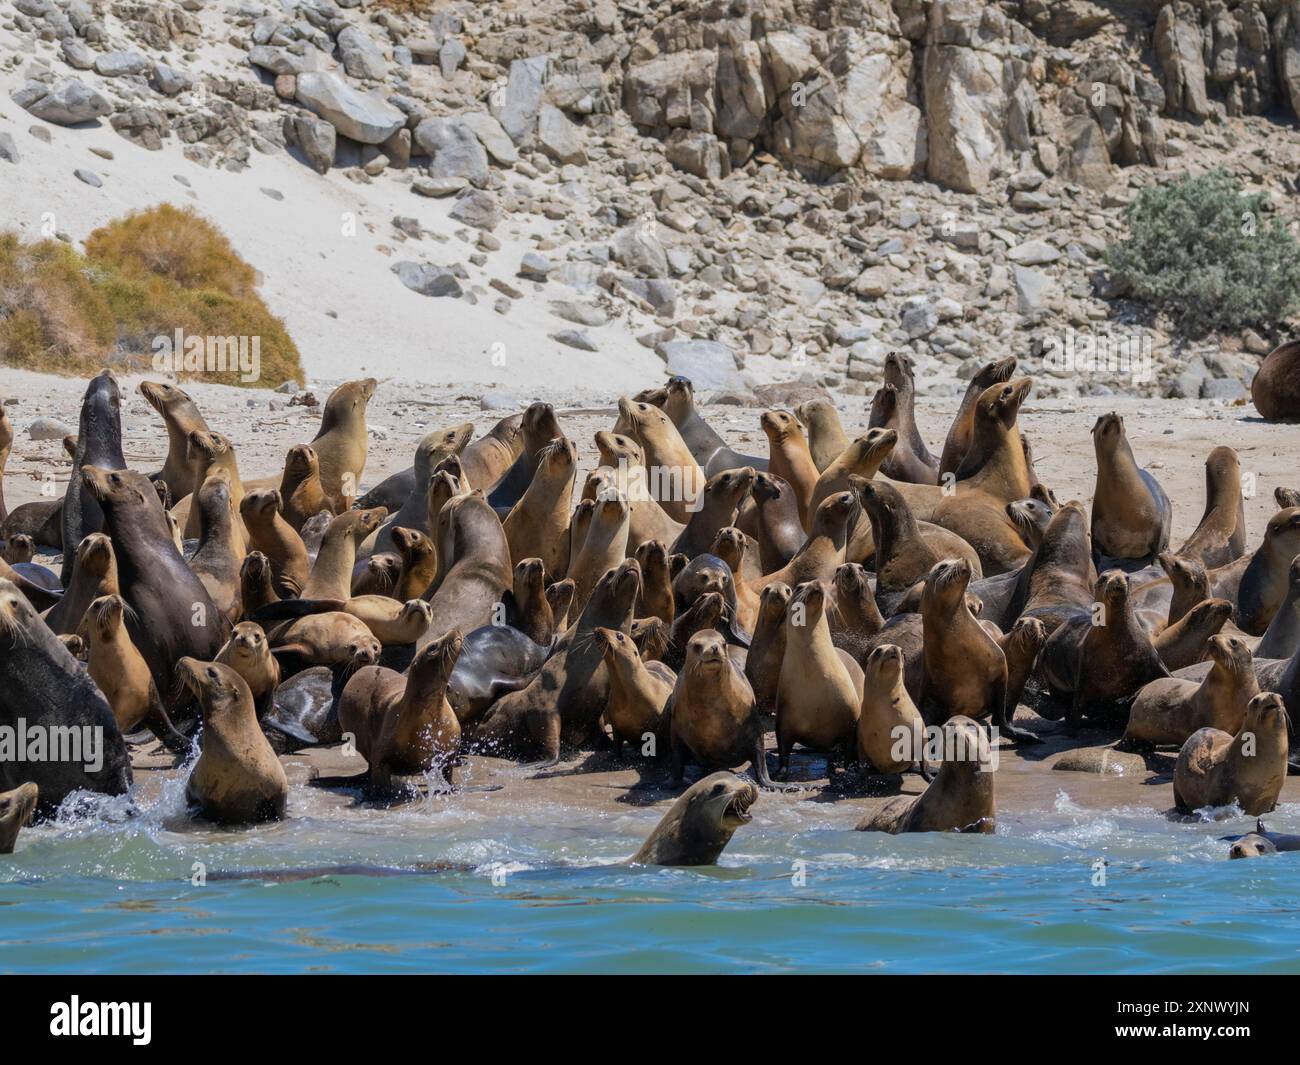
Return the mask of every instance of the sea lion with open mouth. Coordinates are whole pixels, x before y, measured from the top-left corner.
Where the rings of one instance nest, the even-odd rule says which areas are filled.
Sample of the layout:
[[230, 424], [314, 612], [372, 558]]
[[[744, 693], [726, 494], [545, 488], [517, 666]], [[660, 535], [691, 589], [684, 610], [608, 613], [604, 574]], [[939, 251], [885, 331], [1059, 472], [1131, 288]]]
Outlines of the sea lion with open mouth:
[[750, 810], [759, 795], [753, 783], [730, 772], [716, 772], [698, 781], [677, 798], [668, 812], [630, 861], [640, 865], [685, 866], [714, 865], [735, 831], [752, 820]]

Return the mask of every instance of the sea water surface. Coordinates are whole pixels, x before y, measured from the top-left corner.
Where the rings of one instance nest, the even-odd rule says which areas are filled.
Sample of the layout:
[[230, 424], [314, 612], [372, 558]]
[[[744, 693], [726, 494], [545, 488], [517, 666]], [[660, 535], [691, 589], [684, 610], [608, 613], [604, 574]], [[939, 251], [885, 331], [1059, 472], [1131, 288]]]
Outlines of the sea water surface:
[[[758, 802], [715, 868], [648, 869], [616, 864], [633, 852], [668, 806], [607, 810], [563, 803], [493, 804], [493, 796], [433, 796], [396, 809], [348, 808], [344, 815], [319, 792], [294, 786], [285, 822], [245, 831], [202, 829], [184, 816], [182, 772], [150, 803], [92, 797], [66, 803], [57, 821], [25, 831], [13, 856], [0, 857], [0, 970], [11, 972], [389, 972], [539, 973], [718, 972], [1300, 972], [1300, 853], [1229, 862], [1220, 836], [1247, 831], [1254, 821], [1235, 811], [1219, 821], [1181, 822], [1154, 808], [1085, 809], [1075, 804], [1065, 783], [1045, 809], [1000, 816], [996, 835], [916, 834], [899, 837], [852, 831], [861, 810], [849, 802]], [[1268, 817], [1269, 828], [1300, 833], [1300, 804], [1288, 804]]]

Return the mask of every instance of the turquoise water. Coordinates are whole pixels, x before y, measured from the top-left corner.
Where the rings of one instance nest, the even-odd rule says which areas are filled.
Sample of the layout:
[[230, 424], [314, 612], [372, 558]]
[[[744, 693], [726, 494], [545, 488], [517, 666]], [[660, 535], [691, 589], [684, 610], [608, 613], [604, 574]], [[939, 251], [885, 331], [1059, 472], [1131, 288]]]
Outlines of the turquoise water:
[[[1082, 810], [1061, 789], [1049, 810], [1003, 817], [996, 836], [917, 835], [894, 837], [851, 831], [860, 811], [849, 802], [761, 802], [713, 870], [637, 869], [610, 864], [632, 852], [666, 807], [604, 811], [546, 803], [506, 809], [490, 795], [439, 796], [399, 810], [340, 809], [320, 793], [294, 788], [287, 822], [250, 831], [197, 830], [180, 812], [180, 783], [174, 779], [153, 805], [130, 817], [125, 800], [93, 800], [22, 836], [16, 855], [0, 858], [0, 971], [83, 972], [970, 972], [1300, 972], [1300, 854], [1231, 862], [1217, 837], [1251, 827], [1249, 817], [1197, 824], [1171, 822], [1155, 809]], [[1270, 828], [1300, 832], [1300, 805], [1291, 804], [1269, 817]], [[309, 871], [343, 865], [374, 867], [390, 875]], [[450, 863], [450, 871], [392, 874], [431, 863]], [[1107, 859], [1106, 884], [1094, 886], [1094, 862]], [[207, 866], [207, 884], [191, 884], [195, 861]]]

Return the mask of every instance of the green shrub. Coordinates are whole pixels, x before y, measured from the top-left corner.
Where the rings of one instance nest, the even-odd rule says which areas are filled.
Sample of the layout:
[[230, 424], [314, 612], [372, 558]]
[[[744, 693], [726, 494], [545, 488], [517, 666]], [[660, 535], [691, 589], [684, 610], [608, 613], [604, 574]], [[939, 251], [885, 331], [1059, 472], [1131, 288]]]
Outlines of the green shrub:
[[1107, 248], [1104, 258], [1113, 278], [1127, 286], [1130, 295], [1169, 315], [1181, 333], [1198, 337], [1212, 330], [1237, 331], [1248, 327], [1268, 329], [1300, 308], [1300, 246], [1281, 220], [1264, 214], [1262, 193], [1244, 194], [1238, 181], [1222, 171], [1215, 171], [1144, 190], [1126, 207], [1124, 216], [1130, 232], [1128, 238]]

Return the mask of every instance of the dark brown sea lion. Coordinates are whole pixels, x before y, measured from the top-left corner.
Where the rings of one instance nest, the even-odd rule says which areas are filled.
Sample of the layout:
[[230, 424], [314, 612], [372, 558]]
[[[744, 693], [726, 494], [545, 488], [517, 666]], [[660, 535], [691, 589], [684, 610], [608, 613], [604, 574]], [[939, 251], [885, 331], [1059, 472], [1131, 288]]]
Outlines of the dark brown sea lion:
[[1281, 696], [1265, 691], [1255, 696], [1248, 705], [1243, 723], [1235, 735], [1216, 728], [1202, 728], [1189, 737], [1180, 750], [1174, 773], [1174, 798], [1177, 809], [1184, 812], [1236, 803], [1245, 814], [1256, 816], [1274, 810], [1287, 774], [1287, 715]]
[[23, 534], [30, 535], [38, 546], [51, 548], [57, 551], [63, 551], [62, 528], [62, 499], [55, 501], [44, 501], [24, 503], [13, 509], [6, 520], [0, 524], [0, 539]]
[[741, 621], [735, 581], [731, 570], [724, 561], [710, 554], [702, 554], [693, 559], [673, 579], [674, 611], [677, 618], [686, 613], [700, 597], [710, 592], [717, 592], [724, 601], [724, 627], [729, 642], [742, 647], [748, 646], [750, 641], [749, 628]]
[[[73, 464], [61, 511], [62, 543], [66, 545], [80, 544], [86, 535], [103, 529], [102, 515], [94, 498], [86, 496], [80, 472], [83, 466], [93, 466], [109, 470], [121, 470], [127, 468], [123, 453], [119, 386], [110, 370], [104, 370], [89, 382], [83, 399]], [[73, 560], [71, 553], [65, 553], [60, 578], [65, 587], [70, 583]]]
[[773, 573], [785, 567], [803, 545], [806, 535], [799, 517], [798, 500], [788, 483], [771, 473], [757, 473], [751, 491], [756, 511], [756, 537], [759, 548], [760, 565], [764, 574]]
[[663, 543], [652, 539], [637, 546], [634, 556], [642, 571], [642, 588], [637, 601], [636, 618], [657, 617], [671, 625], [675, 615], [675, 610], [671, 576], [668, 563], [669, 554]]
[[403, 601], [415, 597], [423, 597], [436, 577], [438, 564], [436, 549], [432, 540], [421, 531], [399, 527], [394, 527], [391, 533], [401, 564], [392, 592], [393, 598]]
[[333, 390], [325, 403], [320, 426], [311, 444], [317, 455], [322, 489], [334, 513], [341, 513], [350, 507], [358, 492], [366, 462], [368, 445], [366, 413], [378, 383], [374, 378], [344, 382]]
[[1222, 599], [1210, 599], [1198, 603], [1173, 625], [1168, 626], [1153, 637], [1153, 643], [1162, 661], [1171, 672], [1206, 659], [1208, 641], [1220, 632], [1231, 619], [1233, 612], [1232, 604]]
[[723, 470], [711, 476], [704, 486], [702, 497], [689, 517], [686, 527], [670, 548], [670, 552], [681, 552], [692, 558], [707, 550], [719, 530], [735, 524], [740, 506], [749, 495], [757, 473], [751, 466]]
[[906, 354], [895, 351], [886, 356], [883, 372], [884, 383], [873, 399], [868, 425], [896, 429], [899, 440], [894, 450], [886, 459], [882, 468], [885, 475], [898, 480], [921, 484], [938, 484], [939, 459], [929, 451], [915, 422], [915, 377], [913, 360]]
[[1239, 638], [1219, 635], [1211, 638], [1208, 645], [1213, 667], [1200, 683], [1176, 677], [1159, 678], [1144, 685], [1133, 701], [1121, 745], [1125, 749], [1166, 744], [1182, 745], [1199, 728], [1211, 727], [1234, 735], [1242, 727], [1248, 703], [1259, 691], [1249, 647]]
[[540, 645], [549, 646], [555, 637], [557, 629], [556, 620], [551, 602], [547, 597], [545, 588], [546, 570], [540, 558], [525, 558], [514, 567], [511, 588], [503, 593], [501, 602], [504, 608], [504, 621]]
[[785, 617], [793, 591], [789, 586], [775, 581], [763, 589], [754, 632], [745, 662], [745, 673], [753, 691], [758, 712], [765, 716], [775, 714], [779, 682], [785, 651]]
[[1021, 570], [1006, 616], [1010, 620], [1023, 616], [1038, 617], [1048, 628], [1049, 636], [1068, 618], [1090, 611], [1093, 601], [1093, 582], [1087, 518], [1083, 505], [1076, 500], [1063, 505], [1052, 518], [1040, 544]]
[[[354, 565], [350, 586], [350, 593], [352, 598], [369, 595], [378, 595], [394, 598], [393, 592], [402, 566], [401, 556], [394, 552], [373, 555], [359, 561]], [[406, 598], [418, 598], [422, 591]]]
[[1260, 658], [1282, 659], [1291, 657], [1300, 647], [1300, 558], [1294, 558], [1288, 570], [1288, 589], [1282, 605], [1274, 615], [1255, 650], [1255, 654]]
[[1197, 560], [1208, 568], [1222, 566], [1240, 557], [1245, 552], [1246, 530], [1239, 458], [1231, 447], [1219, 446], [1212, 450], [1206, 460], [1206, 507], [1197, 528], [1177, 553]]
[[254, 551], [244, 558], [240, 571], [240, 579], [241, 617], [246, 620], [267, 604], [278, 602], [280, 598], [274, 590], [272, 583], [272, 570], [269, 560], [262, 553]]
[[5, 539], [3, 549], [0, 553], [0, 557], [12, 566], [20, 565], [31, 562], [36, 553], [36, 544], [32, 537], [26, 534], [13, 534]]
[[631, 864], [674, 866], [697, 866], [714, 864], [736, 830], [752, 819], [749, 811], [759, 793], [752, 783], [729, 772], [718, 772], [705, 777], [683, 792], [639, 850], [630, 860]]
[[836, 647], [849, 652], [854, 659], [860, 662], [864, 659], [867, 642], [881, 630], [885, 623], [875, 599], [875, 595], [864, 567], [856, 563], [846, 563], [836, 568], [830, 587], [833, 601], [828, 611], [832, 640]]
[[319, 459], [314, 449], [308, 444], [298, 444], [288, 449], [279, 489], [282, 502], [281, 509], [283, 518], [296, 532], [300, 532], [306, 522], [323, 510], [331, 510], [331, 505], [325, 494], [320, 478]]
[[453, 628], [468, 633], [491, 621], [493, 607], [512, 584], [512, 565], [505, 533], [494, 510], [479, 493], [449, 499], [438, 515], [436, 540], [439, 560], [439, 574], [426, 594], [433, 609], [434, 622], [420, 641], [421, 648]]
[[1153, 559], [1168, 547], [1173, 507], [1153, 475], [1138, 466], [1128, 442], [1122, 417], [1112, 412], [1099, 417], [1092, 430], [1098, 468], [1092, 508], [1091, 532], [1094, 552], [1100, 557], [1127, 560]]
[[940, 459], [939, 473], [956, 475], [971, 444], [976, 406], [982, 394], [990, 387], [1010, 380], [1017, 367], [1017, 361], [1013, 356], [982, 365], [968, 385], [947, 435]]
[[1265, 357], [1251, 382], [1251, 397], [1256, 408], [1266, 421], [1289, 421], [1300, 419], [1300, 340], [1291, 340], [1278, 345]]
[[668, 737], [664, 709], [675, 685], [676, 673], [660, 661], [644, 662], [631, 636], [615, 630], [597, 627], [592, 636], [601, 648], [610, 681], [609, 700], [603, 716], [610, 729], [616, 757], [622, 760], [624, 743], [630, 743], [643, 753], [657, 754]]
[[875, 546], [876, 602], [883, 614], [892, 614], [904, 594], [917, 583], [923, 580], [940, 558], [923, 537], [910, 509], [899, 493], [885, 482], [865, 481], [856, 484], [859, 499], [871, 522], [872, 538]]
[[487, 494], [487, 500], [495, 509], [506, 510], [512, 507], [521, 499], [535, 475], [542, 451], [555, 439], [565, 437], [550, 403], [535, 402], [526, 409], [521, 420], [521, 450], [506, 473]]
[[191, 431], [207, 432], [209, 428], [201, 413], [189, 395], [177, 386], [166, 382], [143, 381], [139, 386], [140, 393], [163, 419], [168, 437], [168, 451], [162, 470], [156, 477], [166, 484], [174, 500], [178, 500], [193, 490], [196, 472], [188, 455], [188, 438]]
[[[1262, 636], [1285, 600], [1289, 589], [1290, 562], [1300, 553], [1300, 508], [1290, 508], [1276, 513], [1269, 519], [1263, 541], [1246, 563], [1236, 594], [1236, 624], [1250, 635]], [[1214, 580], [1215, 574], [1211, 572], [1211, 587], [1216, 595], [1222, 594]]]

